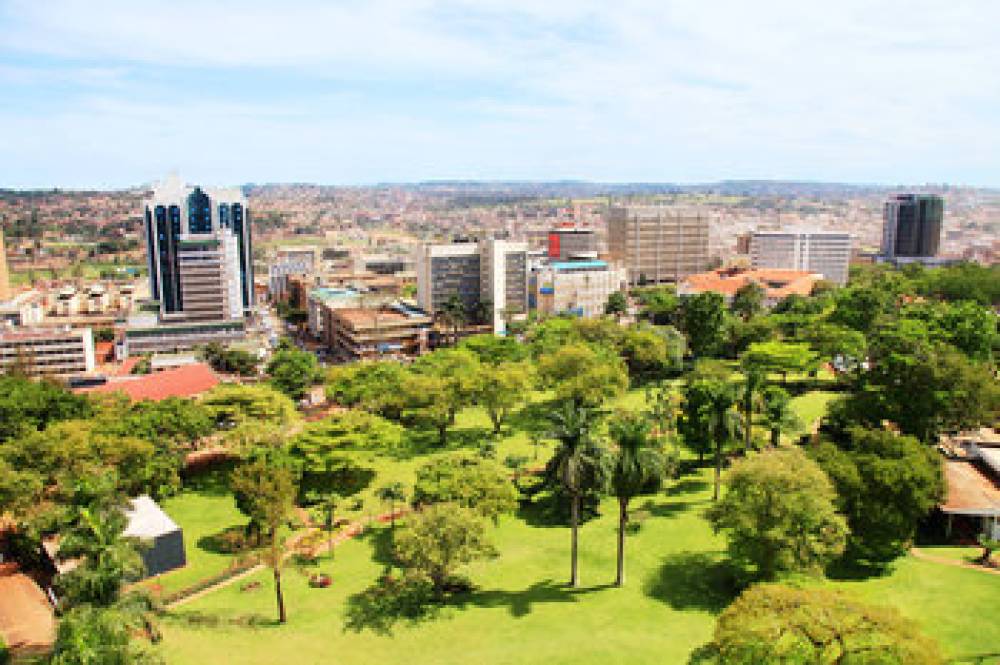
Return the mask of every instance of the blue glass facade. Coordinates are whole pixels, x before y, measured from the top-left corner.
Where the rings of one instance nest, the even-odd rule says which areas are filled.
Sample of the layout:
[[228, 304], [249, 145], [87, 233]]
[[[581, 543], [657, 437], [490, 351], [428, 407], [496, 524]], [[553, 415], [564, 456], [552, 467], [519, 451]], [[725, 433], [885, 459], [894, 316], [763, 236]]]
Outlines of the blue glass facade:
[[179, 277], [179, 259], [177, 250], [181, 229], [180, 211], [178, 206], [172, 205], [168, 209], [161, 205], [156, 207], [155, 216], [158, 252], [159, 256], [160, 299], [163, 304], [163, 312], [176, 312], [182, 309], [182, 301]]
[[230, 206], [225, 203], [220, 203], [218, 209], [219, 228], [231, 228]]
[[145, 226], [146, 233], [147, 249], [149, 256], [149, 266], [151, 285], [151, 297], [155, 300], [159, 300], [159, 280], [155, 257], [155, 231], [153, 223], [152, 214], [148, 205], [145, 209]]
[[248, 264], [248, 257], [250, 240], [249, 223], [244, 217], [244, 210], [242, 205], [235, 202], [232, 206], [232, 226], [238, 242], [241, 290], [244, 309], [249, 309], [251, 301], [251, 294], [249, 290], [253, 287], [252, 279], [249, 275]]
[[211, 203], [209, 198], [201, 189], [196, 187], [192, 193], [188, 196], [189, 233], [194, 234], [203, 234], [210, 233], [212, 229], [211, 218]]

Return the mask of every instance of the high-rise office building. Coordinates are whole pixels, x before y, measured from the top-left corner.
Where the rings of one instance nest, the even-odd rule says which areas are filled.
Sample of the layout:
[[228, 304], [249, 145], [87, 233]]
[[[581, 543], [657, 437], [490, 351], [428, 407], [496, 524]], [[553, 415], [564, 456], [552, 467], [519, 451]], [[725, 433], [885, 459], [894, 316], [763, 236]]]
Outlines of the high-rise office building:
[[526, 244], [504, 240], [490, 239], [477, 242], [458, 242], [446, 244], [427, 244], [419, 247], [416, 260], [417, 274], [417, 300], [420, 307], [429, 313], [438, 313], [444, 303], [457, 296], [468, 311], [481, 303], [488, 302], [492, 310], [492, 324], [495, 332], [503, 332], [505, 325], [504, 316], [526, 314], [528, 306], [528, 273], [527, 261], [528, 249]]
[[151, 198], [145, 202], [144, 216], [152, 298], [159, 302], [161, 318], [200, 321], [238, 319], [251, 312], [253, 305], [252, 245], [248, 205], [240, 189], [204, 189], [183, 184], [175, 175], [155, 186]]
[[675, 282], [690, 274], [706, 270], [709, 265], [709, 218], [702, 212], [659, 206], [626, 206], [610, 208], [607, 214], [608, 228], [608, 248], [610, 258], [627, 268], [629, 285], [670, 281]]
[[848, 276], [848, 268], [851, 255], [852, 239], [848, 233], [804, 230], [790, 230], [786, 231], [760, 231], [753, 233], [750, 239], [750, 251], [752, 269], [776, 269], [805, 271], [822, 274], [824, 279], [842, 285], [846, 283]]
[[905, 194], [895, 196], [887, 201], [884, 208], [884, 221], [881, 254], [886, 259], [917, 257], [935, 257], [939, 251], [943, 217], [943, 200], [937, 195], [925, 195]]

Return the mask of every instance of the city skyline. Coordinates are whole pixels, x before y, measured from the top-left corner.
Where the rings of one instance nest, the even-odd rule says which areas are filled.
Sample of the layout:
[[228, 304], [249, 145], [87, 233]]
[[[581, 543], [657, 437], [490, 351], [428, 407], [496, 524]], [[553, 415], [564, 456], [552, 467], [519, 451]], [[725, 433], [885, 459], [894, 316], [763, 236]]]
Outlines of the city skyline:
[[797, 3], [626, 3], [610, 9], [600, 3], [367, 3], [360, 5], [317, 3], [131, 3], [15, 2], [0, 5], [0, 84], [6, 92], [0, 120], [6, 131], [0, 146], [0, 188], [110, 188], [152, 182], [171, 170], [207, 185], [264, 182], [359, 184], [456, 179], [692, 183], [731, 179], [771, 179], [883, 184], [942, 182], [978, 186], [1000, 186], [1000, 123], [994, 111], [1000, 104], [1000, 47], [991, 36], [1000, 8], [984, 1], [950, 7], [930, 2], [910, 3], [903, 12], [888, 3], [845, 2], [819, 11]]

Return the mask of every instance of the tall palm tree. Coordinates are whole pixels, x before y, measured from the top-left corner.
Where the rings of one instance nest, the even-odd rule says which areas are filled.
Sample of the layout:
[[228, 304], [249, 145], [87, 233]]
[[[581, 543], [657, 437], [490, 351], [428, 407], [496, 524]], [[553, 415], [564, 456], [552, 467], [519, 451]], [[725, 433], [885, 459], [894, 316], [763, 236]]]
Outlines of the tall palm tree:
[[793, 430], [800, 424], [790, 405], [791, 398], [787, 391], [779, 386], [770, 386], [764, 391], [763, 396], [764, 407], [763, 412], [765, 423], [770, 433], [770, 445], [775, 448], [779, 445], [781, 433]]
[[672, 465], [670, 461], [650, 435], [650, 423], [642, 416], [632, 414], [617, 418], [611, 423], [610, 430], [611, 437], [617, 447], [613, 454], [610, 471], [610, 486], [619, 503], [616, 586], [623, 587], [625, 579], [624, 559], [625, 533], [628, 521], [628, 507], [631, 499], [658, 484], [660, 480], [668, 474]]
[[740, 417], [734, 408], [737, 400], [736, 390], [734, 385], [723, 379], [711, 380], [711, 399], [708, 422], [710, 435], [714, 450], [715, 474], [713, 496], [713, 501], [717, 501], [719, 497], [723, 454], [726, 445], [739, 439]]
[[458, 295], [452, 295], [440, 308], [439, 315], [444, 323], [452, 328], [453, 333], [452, 338], [452, 343], [457, 344], [459, 331], [466, 319], [466, 309], [464, 304]]
[[136, 542], [121, 536], [128, 522], [120, 506], [100, 507], [95, 503], [76, 509], [74, 523], [60, 543], [59, 556], [63, 558], [81, 558], [83, 562], [73, 570], [60, 578], [59, 583], [72, 604], [87, 603], [107, 607], [117, 601], [124, 585], [139, 579], [145, 569]]
[[744, 378], [741, 385], [742, 390], [740, 404], [743, 417], [744, 454], [748, 454], [751, 446], [754, 414], [760, 400], [760, 392], [766, 380], [766, 374], [757, 367], [744, 365]]
[[381, 501], [389, 503], [390, 507], [390, 526], [391, 532], [394, 537], [395, 523], [395, 504], [398, 500], [401, 502], [405, 500], [406, 496], [403, 484], [397, 481], [383, 486], [377, 490], [376, 495]]
[[557, 440], [559, 444], [546, 469], [546, 475], [560, 483], [570, 497], [571, 557], [570, 586], [579, 587], [578, 560], [578, 537], [581, 497], [587, 490], [601, 486], [604, 478], [604, 455], [600, 447], [593, 441], [592, 430], [596, 416], [594, 411], [567, 401], [552, 413], [552, 428], [551, 437]]

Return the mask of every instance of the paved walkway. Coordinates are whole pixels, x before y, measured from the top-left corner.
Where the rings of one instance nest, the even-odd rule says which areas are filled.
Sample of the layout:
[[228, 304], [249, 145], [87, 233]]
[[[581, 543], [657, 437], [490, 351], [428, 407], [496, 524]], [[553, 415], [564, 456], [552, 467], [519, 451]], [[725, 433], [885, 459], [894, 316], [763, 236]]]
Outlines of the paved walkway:
[[[390, 512], [386, 512], [373, 517], [366, 517], [351, 523], [341, 530], [330, 540], [325, 539], [313, 549], [317, 556], [355, 537], [364, 532], [365, 527], [373, 521], [385, 523], [390, 521], [394, 515]], [[166, 605], [166, 609], [173, 609], [198, 599], [210, 593], [229, 586], [266, 568], [265, 564], [261, 563], [211, 586]], [[307, 536], [320, 531], [319, 527], [310, 527], [286, 541], [284, 559], [286, 560], [294, 555], [296, 546]], [[395, 511], [395, 518], [400, 518], [409, 512], [409, 508], [403, 508]]]
[[929, 554], [913, 546], [910, 551], [912, 555], [919, 559], [945, 565], [973, 570], [996, 575], [1000, 574], [1000, 569], [996, 568], [990, 568], [968, 562]]

